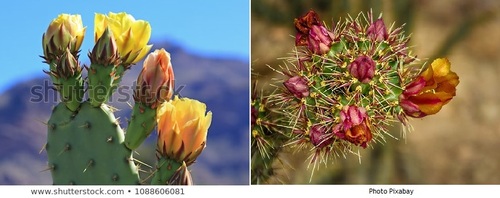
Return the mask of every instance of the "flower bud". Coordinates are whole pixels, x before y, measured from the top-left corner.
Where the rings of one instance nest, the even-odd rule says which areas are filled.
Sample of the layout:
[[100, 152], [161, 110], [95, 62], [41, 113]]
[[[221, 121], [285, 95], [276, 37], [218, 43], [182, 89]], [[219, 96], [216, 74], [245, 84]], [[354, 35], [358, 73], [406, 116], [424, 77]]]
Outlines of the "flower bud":
[[82, 69], [79, 64], [77, 59], [73, 56], [69, 48], [66, 48], [66, 50], [59, 61], [59, 63], [56, 68], [56, 72], [58, 76], [62, 78], [67, 79], [76, 75], [80, 75]]
[[296, 76], [292, 77], [283, 83], [284, 85], [290, 93], [291, 93], [296, 97], [300, 99], [300, 98], [307, 97], [309, 94], [309, 88], [307, 82], [308, 81], [304, 78], [299, 76]]
[[89, 55], [92, 64], [98, 64], [104, 66], [116, 66], [121, 63], [119, 53], [118, 55], [117, 45], [113, 36], [111, 29], [107, 28], [105, 30], [94, 46], [92, 51]]
[[380, 18], [375, 21], [376, 22], [371, 23], [367, 30], [367, 36], [373, 41], [382, 41], [387, 40], [389, 35], [388, 34], [386, 27], [382, 18]]
[[134, 98], [136, 102], [141, 102], [148, 105], [153, 108], [155, 108], [165, 101], [170, 100], [173, 94], [174, 90], [174, 74], [169, 53], [163, 49], [156, 50], [148, 55], [144, 62], [142, 70], [138, 77], [137, 82], [137, 86], [135, 91]]
[[42, 40], [42, 45], [44, 54], [44, 58], [46, 62], [50, 63], [65, 52], [66, 48], [69, 48], [70, 52], [75, 56], [76, 56], [82, 44], [86, 28], [82, 24], [81, 16], [79, 15], [60, 14], [57, 18], [53, 19], [46, 31], [43, 35]]
[[309, 30], [308, 43], [308, 47], [313, 53], [318, 54], [326, 54], [330, 49], [331, 45], [333, 41], [333, 34], [327, 30], [324, 26], [314, 25], [312, 25], [310, 31]]
[[365, 83], [369, 83], [373, 77], [375, 72], [375, 62], [370, 57], [365, 55], [361, 55], [356, 58], [352, 63], [348, 65], [348, 69], [351, 75], [358, 79], [360, 82]]
[[54, 60], [51, 64], [51, 68], [48, 72], [44, 70], [45, 73], [49, 75], [53, 83], [55, 88], [60, 94], [62, 102], [64, 102], [67, 108], [72, 111], [76, 111], [79, 107], [83, 97], [84, 93], [82, 76], [82, 70], [77, 59], [71, 52], [69, 48], [66, 48], [66, 50], [58, 59]]
[[320, 124], [316, 124], [312, 126], [311, 127], [309, 133], [311, 143], [316, 147], [319, 148], [323, 148], [327, 146], [333, 142], [333, 139], [332, 134], [329, 134], [325, 126], [321, 126]]

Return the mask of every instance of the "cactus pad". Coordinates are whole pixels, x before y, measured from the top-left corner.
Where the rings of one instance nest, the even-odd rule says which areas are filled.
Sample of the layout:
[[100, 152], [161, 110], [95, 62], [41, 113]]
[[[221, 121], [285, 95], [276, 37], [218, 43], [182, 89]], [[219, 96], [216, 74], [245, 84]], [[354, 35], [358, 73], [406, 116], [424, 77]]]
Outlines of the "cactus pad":
[[111, 111], [105, 104], [98, 107], [92, 107], [88, 102], [84, 102], [77, 111], [73, 112], [67, 109], [65, 105], [61, 103], [54, 108], [50, 119], [48, 122], [48, 141], [46, 146], [49, 162], [54, 184], [99, 184], [103, 185], [116, 184], [139, 184], [139, 178], [138, 172], [132, 157], [132, 151], [125, 146], [124, 141], [124, 134], [117, 120]]

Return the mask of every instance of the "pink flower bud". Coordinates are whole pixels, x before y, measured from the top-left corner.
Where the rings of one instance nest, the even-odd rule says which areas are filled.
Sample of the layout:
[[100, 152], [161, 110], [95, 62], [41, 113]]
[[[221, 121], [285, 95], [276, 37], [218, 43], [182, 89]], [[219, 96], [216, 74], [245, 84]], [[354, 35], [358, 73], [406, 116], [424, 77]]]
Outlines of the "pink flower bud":
[[333, 34], [327, 30], [324, 26], [320, 25], [312, 25], [312, 26], [309, 32], [308, 39], [308, 47], [313, 53], [318, 54], [326, 54], [330, 49], [331, 45], [333, 41]]
[[292, 77], [283, 83], [284, 85], [290, 93], [291, 93], [296, 97], [300, 99], [300, 98], [307, 97], [309, 94], [309, 89], [307, 80], [304, 78], [299, 76], [295, 76], [293, 77]]
[[295, 43], [296, 46], [308, 46], [310, 51], [316, 54], [324, 54], [329, 51], [334, 38], [333, 33], [327, 30], [325, 26], [321, 23], [318, 16], [316, 12], [310, 10], [307, 14], [299, 18], [294, 20], [295, 27], [297, 31]]
[[327, 133], [326, 127], [319, 124], [317, 124], [312, 126], [311, 127], [309, 133], [311, 143], [316, 147], [319, 148], [323, 148], [326, 146], [327, 146], [333, 142], [333, 138], [332, 134]]
[[375, 71], [375, 62], [369, 57], [365, 55], [361, 55], [356, 58], [352, 63], [348, 65], [348, 69], [351, 75], [358, 79], [361, 83], [366, 83], [370, 82], [374, 75]]
[[156, 50], [148, 55], [145, 60], [143, 65], [143, 69], [139, 75], [137, 82], [137, 88], [135, 91], [134, 97], [135, 101], [139, 101], [146, 104], [152, 106], [150, 107], [155, 108], [165, 101], [169, 101], [173, 95], [174, 83], [174, 74], [171, 63], [170, 58], [170, 54], [163, 49], [159, 50]]
[[373, 41], [383, 41], [388, 39], [388, 33], [386, 27], [382, 18], [379, 18], [368, 27], [367, 32], [367, 36]]

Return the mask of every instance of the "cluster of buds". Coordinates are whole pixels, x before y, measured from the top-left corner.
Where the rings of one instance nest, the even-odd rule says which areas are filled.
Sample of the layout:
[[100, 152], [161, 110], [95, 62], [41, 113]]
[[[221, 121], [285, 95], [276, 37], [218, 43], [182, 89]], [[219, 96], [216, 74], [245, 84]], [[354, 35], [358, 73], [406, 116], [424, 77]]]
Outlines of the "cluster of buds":
[[387, 28], [382, 18], [374, 19], [371, 12], [366, 15], [362, 13], [355, 18], [340, 21], [329, 28], [322, 22], [314, 11], [310, 11], [294, 21], [296, 31], [296, 55], [287, 60], [292, 67], [277, 69], [286, 78], [279, 81], [278, 90], [268, 97], [269, 102], [275, 104], [288, 126], [286, 132], [290, 142], [286, 145], [293, 145], [299, 148], [308, 147], [314, 150], [311, 156], [311, 162], [316, 166], [317, 162], [326, 162], [327, 157], [334, 157], [342, 153], [357, 153], [352, 149], [372, 147], [375, 142], [385, 141], [383, 136], [390, 135], [389, 127], [398, 121], [408, 127], [408, 117], [418, 118], [436, 113], [455, 96], [456, 88], [459, 82], [457, 74], [450, 70], [450, 62], [444, 58], [435, 60], [427, 69], [422, 72], [422, 67], [415, 64], [416, 57], [412, 55], [408, 47], [409, 37], [399, 28]]

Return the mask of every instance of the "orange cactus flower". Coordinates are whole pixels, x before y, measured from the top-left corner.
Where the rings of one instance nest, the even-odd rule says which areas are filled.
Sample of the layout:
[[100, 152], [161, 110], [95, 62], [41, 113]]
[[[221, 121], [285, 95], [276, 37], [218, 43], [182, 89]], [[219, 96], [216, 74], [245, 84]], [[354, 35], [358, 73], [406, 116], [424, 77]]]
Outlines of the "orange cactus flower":
[[164, 103], [157, 110], [158, 134], [158, 139], [157, 148], [161, 155], [180, 162], [185, 162], [188, 166], [193, 163], [205, 148], [208, 130], [210, 126], [212, 118], [212, 112], [206, 112], [206, 105], [203, 103], [194, 99], [184, 98], [179, 99], [176, 95], [174, 99]]
[[429, 67], [423, 72], [411, 83], [404, 90], [400, 97], [400, 105], [408, 116], [419, 118], [429, 115], [435, 114], [456, 95], [456, 87], [459, 83], [459, 79], [458, 75], [450, 70], [451, 65], [448, 59], [444, 58], [438, 58], [432, 62], [431, 66]]

